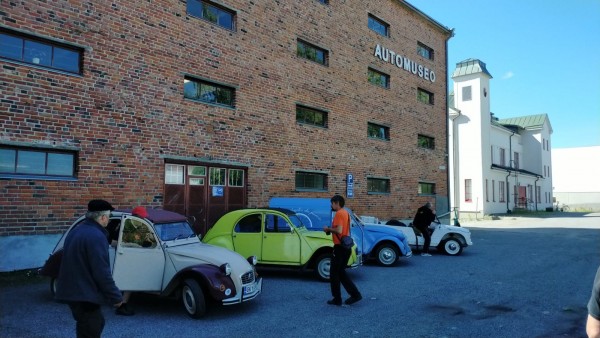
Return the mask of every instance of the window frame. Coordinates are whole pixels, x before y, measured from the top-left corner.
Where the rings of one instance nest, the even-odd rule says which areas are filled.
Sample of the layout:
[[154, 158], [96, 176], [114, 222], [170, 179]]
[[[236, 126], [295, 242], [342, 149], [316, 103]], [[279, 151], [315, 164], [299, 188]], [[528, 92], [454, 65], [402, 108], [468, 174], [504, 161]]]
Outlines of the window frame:
[[[386, 141], [390, 141], [390, 128], [387, 126], [380, 124], [379, 124], [372, 122], [368, 122], [367, 125], [367, 137], [370, 139], [374, 139]], [[371, 127], [375, 127], [378, 131], [377, 136], [373, 136], [371, 132]], [[382, 138], [381, 136], [381, 132], [382, 130], [384, 134]]]
[[[386, 74], [368, 66], [368, 71], [367, 78], [368, 82], [379, 87], [386, 88], [384, 89], [389, 89], [390, 87], [390, 75]], [[379, 83], [379, 81], [372, 81], [373, 77], [372, 74], [377, 75], [378, 75], [385, 80], [384, 84]]]
[[505, 182], [503, 181], [498, 181], [499, 185], [499, 202], [505, 202]]
[[[423, 196], [431, 196], [436, 195], [436, 184], [431, 182], [425, 182], [421, 181], [419, 182], [418, 183], [418, 192], [417, 190], [418, 195]], [[430, 190], [427, 192], [423, 192], [425, 186], [426, 187], [429, 188], [424, 190]]]
[[461, 92], [462, 92], [461, 99], [463, 102], [472, 101], [472, 86], [470, 85], [468, 86], [463, 86]]
[[433, 150], [435, 149], [435, 138], [422, 134], [418, 134], [418, 138], [417, 145], [421, 148]]
[[[301, 39], [297, 39], [296, 50], [296, 56], [300, 58], [308, 60], [327, 67], [329, 66], [329, 50], [325, 49]], [[300, 52], [301, 48], [299, 47], [302, 45], [305, 51], [314, 50], [315, 52], [315, 58], [310, 58], [305, 52], [302, 56]], [[317, 57], [319, 55], [319, 51], [323, 55], [321, 63]]]
[[[184, 76], [184, 85], [183, 94], [184, 98], [193, 101], [223, 107], [235, 109], [236, 107], [236, 88], [232, 86], [227, 85], [211, 81], [190, 76]], [[230, 97], [230, 103], [225, 103], [217, 102], [219, 94], [214, 94], [220, 91], [229, 91]], [[191, 97], [187, 95], [186, 84], [190, 82], [200, 86], [196, 88], [196, 97]], [[202, 95], [202, 86], [207, 86], [214, 87], [214, 92], [208, 92]], [[204, 100], [199, 97], [208, 93], [209, 93], [214, 96], [214, 100]]]
[[[434, 52], [433, 48], [430, 47], [421, 42], [417, 42], [417, 54], [424, 58], [429, 60], [434, 61]], [[428, 54], [429, 55], [424, 55], [424, 54]]]
[[[389, 178], [379, 177], [367, 177], [367, 194], [373, 195], [377, 194], [382, 195], [389, 195], [391, 190], [391, 181]], [[384, 187], [385, 187], [384, 191], [374, 190], [372, 189], [374, 188], [373, 183], [376, 183], [374, 182], [380, 183], [384, 183]]]
[[[417, 101], [425, 104], [434, 105], [434, 95], [433, 93], [429, 91], [419, 87], [418, 89], [417, 87]], [[426, 95], [427, 99], [428, 100], [423, 100], [423, 95]]]
[[[236, 27], [236, 23], [237, 13], [236, 11], [219, 4], [215, 3], [211, 1], [201, 0], [187, 0], [186, 7], [186, 15], [197, 18], [215, 25], [230, 31], [235, 31]], [[212, 21], [211, 19], [204, 16], [205, 14], [202, 6], [206, 6], [209, 8], [215, 9], [218, 11], [216, 21]], [[219, 23], [220, 13], [225, 13], [230, 15], [231, 27]], [[194, 4], [199, 4], [202, 12], [202, 16], [195, 15], [190, 11], [190, 7]]]
[[465, 192], [464, 201], [467, 202], [472, 202], [472, 179], [465, 179], [464, 182], [464, 186]]
[[[26, 65], [58, 72], [71, 75], [77, 75], [81, 76], [83, 73], [83, 66], [84, 48], [56, 41], [38, 36], [25, 33], [26, 32], [14, 31], [0, 26], [0, 35], [4, 35], [12, 38], [21, 40], [20, 54], [20, 58], [13, 57], [6, 55], [0, 55], [0, 60]], [[34, 56], [30, 62], [26, 58], [26, 54], [28, 51], [27, 42], [43, 45], [50, 47], [49, 65], [43, 64], [41, 59], [37, 57], [38, 63], [34, 62], [35, 57]], [[56, 66], [55, 59], [57, 50], [60, 50], [75, 53], [77, 57], [76, 70], [71, 70], [70, 68], [60, 67]], [[45, 55], [48, 51], [39, 50], [37, 52]], [[0, 42], [2, 41], [0, 36]]]
[[[390, 37], [390, 26], [388, 23], [372, 14], [368, 13], [368, 28], [373, 31], [382, 36], [386, 37]], [[373, 27], [372, 23], [375, 23], [384, 28], [384, 33], [380, 32], [377, 28], [378, 27]]]
[[[324, 128], [328, 128], [328, 112], [323, 110], [318, 109], [306, 106], [307, 105], [296, 104], [296, 123], [318, 127]], [[301, 110], [304, 113], [312, 113], [313, 115], [320, 114], [323, 123], [321, 124], [309, 121], [305, 118], [299, 121], [299, 114]], [[313, 117], [313, 121], [315, 120]]]
[[[294, 185], [295, 191], [317, 191], [321, 192], [328, 191], [328, 175], [327, 173], [312, 171], [300, 170], [296, 170], [294, 174]], [[311, 187], [306, 185], [302, 186], [298, 186], [299, 179], [299, 175], [305, 176], [304, 181], [310, 176], [319, 177], [321, 178], [321, 184], [319, 188], [317, 185], [320, 182], [315, 181], [315, 184]]]
[[[42, 147], [33, 147], [6, 145], [0, 144], [0, 151], [7, 151], [7, 159], [12, 156], [8, 152], [13, 151], [12, 158], [12, 170], [2, 171], [4, 169], [0, 166], [0, 178], [23, 179], [58, 180], [76, 180], [78, 171], [78, 151], [74, 150], [60, 149], [50, 149]], [[69, 173], [59, 174], [48, 173], [49, 170], [52, 170], [53, 163], [62, 163], [64, 160], [57, 158], [53, 159], [53, 155], [70, 156], [71, 160], [71, 168]], [[26, 153], [30, 153], [35, 156], [34, 153], [43, 154], [43, 173], [39, 172], [40, 167], [36, 165], [40, 165], [40, 159], [31, 158], [32, 162], [20, 162], [20, 160]], [[36, 166], [37, 171], [25, 171], [19, 169], [20, 165], [25, 167], [29, 166]]]

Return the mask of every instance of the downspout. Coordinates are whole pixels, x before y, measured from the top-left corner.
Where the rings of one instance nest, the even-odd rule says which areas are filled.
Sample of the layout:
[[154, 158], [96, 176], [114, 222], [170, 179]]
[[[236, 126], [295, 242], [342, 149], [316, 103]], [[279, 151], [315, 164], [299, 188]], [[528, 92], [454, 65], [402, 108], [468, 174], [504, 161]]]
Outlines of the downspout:
[[[448, 154], [449, 152], [449, 141], [447, 137], [449, 132], [449, 124], [448, 120], [449, 114], [448, 95], [449, 91], [449, 79], [448, 74], [449, 76], [448, 63], [448, 40], [454, 36], [454, 31], [452, 28], [449, 32], [445, 41], [445, 55], [446, 75], [445, 73], [446, 79], [446, 102], [445, 106], [447, 118], [446, 119], [446, 149], [445, 153]], [[448, 196], [448, 200], [449, 206], [448, 204], [449, 211], [452, 211], [450, 203], [451, 199], [450, 192], [450, 174], [449, 159], [447, 156], [445, 157], [447, 168], [447, 186], [446, 184], [447, 191], [446, 195]], [[454, 166], [454, 160], [453, 163]]]

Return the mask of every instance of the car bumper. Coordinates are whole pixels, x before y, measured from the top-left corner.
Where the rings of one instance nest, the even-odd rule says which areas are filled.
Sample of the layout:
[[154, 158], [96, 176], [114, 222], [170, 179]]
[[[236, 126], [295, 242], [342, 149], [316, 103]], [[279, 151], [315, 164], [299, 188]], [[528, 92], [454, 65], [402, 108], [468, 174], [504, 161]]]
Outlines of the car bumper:
[[236, 304], [244, 302], [249, 301], [255, 298], [261, 293], [262, 289], [262, 278], [257, 278], [254, 283], [247, 284], [243, 285], [241, 292], [241, 297], [240, 295], [230, 298], [224, 299], [222, 302], [223, 305], [229, 305]]

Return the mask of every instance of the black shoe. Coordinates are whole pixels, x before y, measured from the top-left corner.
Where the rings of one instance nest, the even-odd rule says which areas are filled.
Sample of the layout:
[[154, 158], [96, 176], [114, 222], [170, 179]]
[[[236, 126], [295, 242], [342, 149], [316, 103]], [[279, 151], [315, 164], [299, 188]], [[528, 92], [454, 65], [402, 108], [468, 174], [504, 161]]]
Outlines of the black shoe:
[[129, 316], [133, 316], [135, 313], [131, 307], [129, 307], [127, 303], [124, 303], [114, 311], [118, 315]]
[[362, 299], [362, 295], [360, 293], [359, 295], [355, 297], [353, 296], [345, 300], [345, 304], [350, 305], [355, 303], [361, 300]]
[[338, 300], [334, 298], [334, 299], [329, 300], [328, 299], [327, 304], [332, 305], [340, 306], [342, 305], [342, 301], [340, 300]]

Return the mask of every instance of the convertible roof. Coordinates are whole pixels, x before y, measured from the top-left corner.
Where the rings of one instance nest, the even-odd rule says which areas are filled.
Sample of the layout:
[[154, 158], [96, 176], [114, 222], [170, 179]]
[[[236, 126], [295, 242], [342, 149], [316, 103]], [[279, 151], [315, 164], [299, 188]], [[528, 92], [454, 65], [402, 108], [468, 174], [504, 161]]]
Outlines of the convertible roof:
[[[147, 219], [155, 223], [171, 223], [176, 222], [187, 221], [187, 217], [178, 213], [161, 209], [154, 209], [148, 208], [147, 211], [148, 215]], [[131, 214], [132, 209], [119, 209], [114, 212], [119, 212]]]

